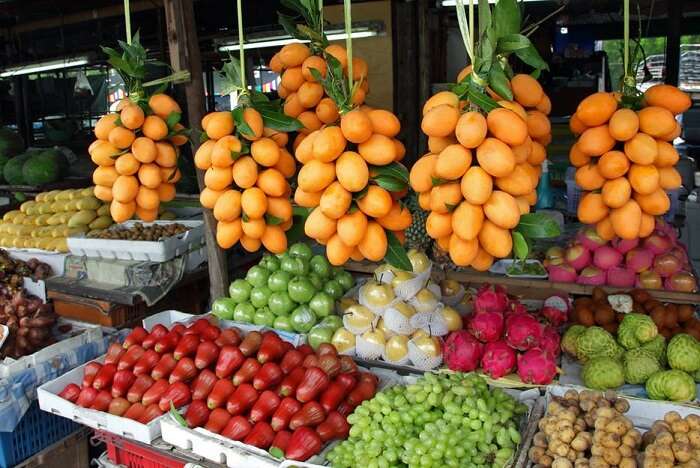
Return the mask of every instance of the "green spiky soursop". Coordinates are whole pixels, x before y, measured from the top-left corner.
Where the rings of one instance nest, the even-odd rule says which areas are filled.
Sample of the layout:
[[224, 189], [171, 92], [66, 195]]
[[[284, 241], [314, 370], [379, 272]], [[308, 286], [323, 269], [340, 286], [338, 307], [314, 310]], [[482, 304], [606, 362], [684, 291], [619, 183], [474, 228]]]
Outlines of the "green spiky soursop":
[[669, 366], [673, 369], [681, 370], [692, 374], [700, 368], [700, 344], [693, 336], [686, 334], [677, 334], [671, 338], [668, 344], [666, 352]]
[[576, 338], [576, 343], [577, 357], [580, 361], [585, 362], [592, 358], [600, 356], [613, 357], [619, 355], [619, 347], [611, 334], [601, 327], [593, 326], [588, 328]]
[[635, 349], [655, 338], [658, 334], [658, 330], [656, 325], [650, 317], [646, 315], [635, 313], [630, 313], [625, 315], [617, 331], [618, 342], [626, 349]]
[[619, 360], [611, 357], [595, 357], [586, 362], [582, 371], [582, 378], [586, 387], [601, 390], [613, 389], [622, 386], [625, 382], [624, 370], [622, 365]]
[[586, 330], [586, 327], [582, 325], [573, 325], [567, 329], [561, 339], [561, 349], [567, 354], [571, 356], [576, 357], [577, 353], [577, 340], [580, 335]]
[[672, 370], [661, 371], [654, 374], [646, 381], [646, 390], [649, 398], [659, 400], [682, 401], [693, 401], [696, 397], [696, 384], [692, 377], [687, 373], [680, 370], [670, 369]]
[[640, 348], [647, 351], [651, 353], [655, 356], [659, 363], [662, 368], [665, 368], [667, 365], [666, 352], [666, 341], [663, 335], [658, 334], [655, 338], [648, 342], [643, 344]]
[[661, 367], [656, 357], [651, 352], [641, 348], [637, 348], [626, 352], [623, 359], [624, 373], [626, 382], [632, 384], [642, 384], [646, 382], [651, 375], [661, 370]]

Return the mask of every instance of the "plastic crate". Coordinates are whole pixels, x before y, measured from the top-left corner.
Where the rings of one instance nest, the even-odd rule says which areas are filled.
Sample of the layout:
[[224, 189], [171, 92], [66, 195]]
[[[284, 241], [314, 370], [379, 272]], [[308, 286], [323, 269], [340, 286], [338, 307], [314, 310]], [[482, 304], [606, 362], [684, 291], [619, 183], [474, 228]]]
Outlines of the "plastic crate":
[[106, 446], [106, 453], [108, 458], [112, 463], [130, 468], [183, 468], [188, 462], [169, 456], [162, 452], [133, 441], [102, 431], [95, 431], [96, 438], [105, 442]]
[[39, 406], [35, 399], [13, 432], [0, 432], [0, 468], [13, 466], [80, 429], [80, 425], [70, 420], [42, 411]]
[[566, 187], [567, 213], [576, 215], [578, 206], [581, 196], [583, 192], [577, 185], [575, 181], [575, 176], [576, 168], [570, 166], [566, 171], [566, 177], [565, 179]]

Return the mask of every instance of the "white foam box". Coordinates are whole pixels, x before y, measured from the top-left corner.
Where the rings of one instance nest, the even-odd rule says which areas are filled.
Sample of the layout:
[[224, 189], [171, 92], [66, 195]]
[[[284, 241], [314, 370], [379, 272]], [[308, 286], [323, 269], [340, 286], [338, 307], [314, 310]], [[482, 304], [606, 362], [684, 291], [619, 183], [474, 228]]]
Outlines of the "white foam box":
[[69, 255], [66, 253], [62, 253], [49, 251], [38, 249], [29, 249], [7, 248], [6, 250], [10, 253], [10, 257], [19, 260], [27, 261], [32, 258], [35, 258], [40, 261], [49, 265], [52, 270], [52, 275], [60, 276], [64, 274], [65, 258]]
[[103, 339], [103, 331], [102, 326], [63, 318], [59, 318], [53, 328], [55, 335], [58, 327], [62, 325], [70, 324], [74, 329], [63, 338], [58, 334], [57, 339], [61, 340], [57, 342], [31, 354], [17, 359], [6, 358], [0, 365], [0, 378], [8, 378], [27, 368], [34, 367], [44, 362], [49, 362], [58, 354], [65, 353], [77, 348], [85, 344], [97, 341]]
[[[164, 262], [181, 255], [203, 244], [203, 221], [197, 220], [175, 220], [173, 221], [156, 221], [152, 223], [141, 223], [147, 225], [159, 224], [164, 225], [178, 223], [190, 228], [189, 230], [176, 236], [169, 237], [158, 241], [141, 241], [119, 240], [88, 238], [84, 234], [68, 237], [67, 241], [69, 249], [72, 255], [112, 259], [149, 261], [156, 262]], [[128, 221], [118, 226], [129, 227], [137, 221]]]
[[[133, 420], [113, 415], [106, 412], [83, 408], [60, 397], [58, 395], [68, 384], [73, 383], [81, 385], [86, 364], [85, 364], [70, 371], [58, 378], [39, 387], [38, 392], [39, 405], [42, 410], [74, 421], [80, 424], [96, 429], [103, 430], [127, 438], [148, 444], [160, 436], [160, 421], [164, 416], [157, 418], [146, 424], [139, 423]], [[104, 355], [93, 361], [104, 363]]]
[[[312, 457], [306, 462], [276, 459], [267, 452], [256, 447], [232, 440], [202, 428], [190, 429], [179, 424], [170, 415], [166, 415], [160, 419], [162, 440], [184, 450], [188, 450], [201, 457], [230, 468], [269, 468], [276, 467], [280, 468], [291, 467], [322, 468], [326, 466], [325, 455], [338, 442], [333, 442], [326, 445], [320, 454]], [[371, 367], [367, 369], [379, 376], [381, 389], [392, 385], [414, 383], [418, 377], [414, 375], [403, 376], [392, 370], [381, 368]], [[522, 392], [517, 390], [502, 389], [527, 405], [531, 411], [540, 392], [536, 389]]]

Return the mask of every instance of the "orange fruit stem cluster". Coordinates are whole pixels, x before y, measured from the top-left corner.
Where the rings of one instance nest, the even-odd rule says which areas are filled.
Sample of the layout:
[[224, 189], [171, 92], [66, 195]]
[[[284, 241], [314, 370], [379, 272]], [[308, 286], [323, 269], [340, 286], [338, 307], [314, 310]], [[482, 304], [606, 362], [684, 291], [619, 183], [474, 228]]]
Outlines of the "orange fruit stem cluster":
[[[115, 222], [121, 223], [135, 216], [148, 223], [157, 219], [160, 203], [172, 200], [175, 196], [175, 185], [182, 176], [177, 166], [178, 148], [188, 140], [184, 135], [169, 136], [171, 132], [166, 122], [171, 113], [181, 113], [180, 106], [170, 97], [165, 94], [154, 94], [148, 101], [148, 113], [130, 99], [124, 99], [119, 104], [117, 112], [107, 114], [98, 121], [93, 131], [97, 139], [87, 148], [92, 160], [98, 166], [93, 173], [94, 193], [97, 198], [110, 204], [110, 213]], [[174, 129], [179, 130], [184, 128], [179, 122]]]

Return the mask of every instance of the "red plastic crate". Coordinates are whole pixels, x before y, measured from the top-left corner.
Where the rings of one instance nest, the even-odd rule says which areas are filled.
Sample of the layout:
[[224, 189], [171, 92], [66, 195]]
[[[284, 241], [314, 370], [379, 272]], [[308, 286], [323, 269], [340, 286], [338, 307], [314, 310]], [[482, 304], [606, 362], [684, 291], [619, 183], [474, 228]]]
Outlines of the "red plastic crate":
[[107, 455], [111, 462], [119, 465], [123, 465], [129, 468], [183, 468], [187, 462], [167, 455], [162, 452], [146, 446], [140, 443], [123, 438], [107, 432], [99, 431], [95, 431], [96, 438], [105, 442]]

